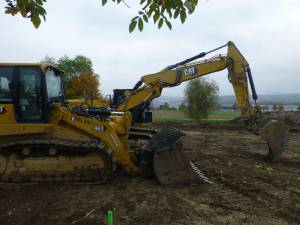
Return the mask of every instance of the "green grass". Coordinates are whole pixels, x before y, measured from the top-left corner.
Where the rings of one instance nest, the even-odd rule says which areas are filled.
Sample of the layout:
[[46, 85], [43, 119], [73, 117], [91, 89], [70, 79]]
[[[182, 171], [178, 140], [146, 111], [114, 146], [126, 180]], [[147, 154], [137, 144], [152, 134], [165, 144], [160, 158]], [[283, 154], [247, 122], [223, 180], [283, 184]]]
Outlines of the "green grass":
[[158, 111], [153, 111], [153, 122], [156, 123], [171, 123], [175, 124], [190, 123], [203, 123], [207, 122], [216, 123], [220, 122], [224, 123], [229, 121], [236, 117], [240, 116], [240, 112], [234, 111], [215, 111], [210, 114], [207, 119], [203, 119], [199, 121], [189, 118], [182, 112], [175, 111], [157, 110]]

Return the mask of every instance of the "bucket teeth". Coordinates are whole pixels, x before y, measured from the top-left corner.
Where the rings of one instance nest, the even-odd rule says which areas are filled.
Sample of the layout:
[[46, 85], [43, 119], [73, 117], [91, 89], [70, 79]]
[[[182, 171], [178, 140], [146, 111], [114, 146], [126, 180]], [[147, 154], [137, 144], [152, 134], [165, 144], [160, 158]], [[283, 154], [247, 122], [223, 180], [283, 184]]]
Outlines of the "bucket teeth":
[[205, 176], [203, 172], [191, 161], [189, 162], [194, 173], [201, 178], [204, 182], [212, 184], [213, 182], [209, 180], [209, 178]]
[[212, 183], [204, 174], [193, 162], [189, 160], [185, 153], [183, 148], [183, 144], [181, 140], [184, 135], [184, 133], [172, 128], [166, 128], [161, 130], [158, 134], [154, 135], [152, 148], [154, 152], [153, 165], [154, 170], [156, 177], [160, 183], [165, 184], [172, 184], [195, 185], [200, 184], [204, 182], [207, 183]]

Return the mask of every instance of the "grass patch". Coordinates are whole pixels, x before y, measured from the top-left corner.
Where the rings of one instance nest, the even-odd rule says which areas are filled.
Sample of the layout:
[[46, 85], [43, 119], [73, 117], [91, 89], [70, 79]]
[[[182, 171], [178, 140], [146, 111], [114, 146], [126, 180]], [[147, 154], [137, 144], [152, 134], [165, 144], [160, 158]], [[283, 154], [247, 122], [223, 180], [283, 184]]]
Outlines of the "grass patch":
[[270, 175], [272, 175], [273, 170], [271, 166], [268, 164], [263, 162], [258, 164], [255, 166], [255, 167], [260, 170], [264, 172], [266, 172]]
[[176, 111], [156, 110], [157, 111], [153, 111], [153, 122], [156, 123], [164, 123], [168, 124], [171, 123], [175, 124], [190, 123], [204, 123], [208, 122], [215, 123], [222, 122], [220, 123], [225, 123], [231, 120], [236, 117], [241, 116], [240, 112], [234, 111], [215, 111], [210, 114], [207, 119], [197, 120], [189, 118], [182, 112]]

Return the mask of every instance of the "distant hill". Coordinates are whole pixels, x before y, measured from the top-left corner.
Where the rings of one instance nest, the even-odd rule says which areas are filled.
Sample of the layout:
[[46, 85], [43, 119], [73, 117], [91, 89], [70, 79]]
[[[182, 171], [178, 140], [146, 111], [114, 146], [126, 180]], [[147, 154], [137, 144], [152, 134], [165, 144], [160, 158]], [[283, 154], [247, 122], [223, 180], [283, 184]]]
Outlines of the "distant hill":
[[[289, 104], [300, 105], [300, 94], [285, 94], [281, 95], [259, 95], [258, 98], [258, 102], [261, 104], [271, 104], [276, 103]], [[178, 107], [179, 104], [183, 101], [183, 97], [165, 96], [161, 96], [153, 101], [154, 107], [158, 107], [166, 102], [168, 102], [171, 107]], [[226, 95], [222, 96], [219, 96], [219, 103], [222, 105], [230, 105], [234, 104], [236, 100], [234, 95]]]
[[[286, 94], [282, 95], [259, 95], [258, 98], [258, 102], [262, 104], [270, 104], [277, 103], [290, 104], [294, 104], [299, 105], [300, 103], [300, 94]], [[232, 104], [236, 101], [234, 95], [226, 95], [224, 96], [220, 96], [219, 99], [220, 104]]]

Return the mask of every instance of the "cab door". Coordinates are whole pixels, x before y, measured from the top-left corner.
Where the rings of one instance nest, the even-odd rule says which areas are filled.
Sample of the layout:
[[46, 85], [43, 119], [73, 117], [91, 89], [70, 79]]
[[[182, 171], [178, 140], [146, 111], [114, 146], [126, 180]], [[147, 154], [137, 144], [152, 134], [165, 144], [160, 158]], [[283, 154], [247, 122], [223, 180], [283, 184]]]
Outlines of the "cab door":
[[13, 90], [12, 90], [14, 78], [14, 74], [15, 68], [11, 66], [0, 66], [0, 124], [5, 124], [15, 123], [15, 109], [13, 103]]
[[17, 122], [46, 122], [45, 107], [46, 109], [45, 97], [44, 78], [41, 69], [38, 67], [18, 67], [17, 71], [16, 100], [17, 114], [16, 112]]

